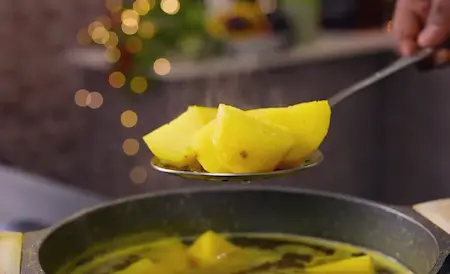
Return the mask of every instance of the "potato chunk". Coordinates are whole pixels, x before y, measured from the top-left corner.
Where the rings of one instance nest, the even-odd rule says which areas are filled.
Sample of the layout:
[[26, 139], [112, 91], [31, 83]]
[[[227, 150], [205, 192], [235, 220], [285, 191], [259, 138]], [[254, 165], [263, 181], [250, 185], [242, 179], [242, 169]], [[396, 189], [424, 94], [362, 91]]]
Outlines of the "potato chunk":
[[179, 240], [174, 241], [173, 239], [165, 241], [155, 242], [148, 252], [144, 253], [145, 257], [152, 261], [165, 266], [171, 270], [176, 272], [180, 272], [185, 271], [190, 268], [190, 260], [188, 254], [188, 248]]
[[269, 172], [274, 170], [291, 149], [294, 143], [294, 138], [291, 133], [277, 126], [272, 125], [249, 115], [245, 111], [229, 106], [221, 104], [219, 105], [215, 129], [212, 138], [213, 143], [217, 150], [219, 162], [232, 173], [246, 173]]
[[348, 273], [371, 274], [375, 274], [375, 268], [371, 256], [364, 256], [347, 259], [340, 261], [326, 264], [309, 268], [305, 271], [308, 273]]
[[185, 112], [167, 124], [160, 127], [143, 137], [145, 142], [153, 154], [163, 162], [179, 168], [186, 168], [195, 165], [197, 161], [196, 160], [195, 154], [191, 146], [193, 137], [196, 132], [213, 119], [215, 118], [218, 109], [198, 106], [190, 106]]
[[302, 103], [288, 107], [276, 108], [265, 108], [246, 111], [250, 115], [274, 125], [281, 127], [287, 130], [295, 136], [295, 142], [293, 148], [281, 162], [277, 167], [281, 169], [295, 167], [299, 165], [313, 152], [318, 149], [326, 136], [329, 128], [331, 115], [331, 110], [327, 100]]
[[174, 274], [176, 273], [165, 266], [161, 264], [157, 264], [148, 259], [142, 259], [132, 264], [123, 270], [119, 271], [117, 271], [113, 274], [147, 274], [151, 273], [164, 274]]
[[215, 129], [216, 121], [217, 120], [213, 120], [203, 127], [194, 135], [192, 147], [197, 157], [198, 162], [199, 162], [205, 171], [212, 173], [229, 173], [228, 169], [221, 165], [219, 161], [216, 148], [213, 143], [211, 139]]
[[207, 231], [197, 238], [195, 242], [191, 246], [188, 251], [189, 255], [195, 259], [198, 264], [202, 265], [206, 265], [214, 262], [226, 255], [240, 249], [233, 244], [229, 242], [222, 236], [212, 231]]

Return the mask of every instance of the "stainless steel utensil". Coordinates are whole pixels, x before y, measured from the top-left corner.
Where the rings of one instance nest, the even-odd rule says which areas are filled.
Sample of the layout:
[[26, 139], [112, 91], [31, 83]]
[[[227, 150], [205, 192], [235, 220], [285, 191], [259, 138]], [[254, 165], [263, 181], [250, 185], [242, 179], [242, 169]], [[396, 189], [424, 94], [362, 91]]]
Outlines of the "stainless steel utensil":
[[[284, 176], [303, 170], [316, 166], [322, 162], [324, 158], [322, 153], [320, 151], [316, 151], [302, 164], [299, 166], [291, 169], [277, 170], [272, 172], [239, 174], [229, 173], [214, 173], [180, 170], [174, 169], [165, 165], [156, 157], [152, 159], [151, 164], [153, 168], [161, 172], [191, 179], [195, 179], [211, 181], [237, 181], [246, 182]], [[369, 77], [362, 80], [345, 89], [338, 92], [327, 100], [332, 108], [350, 96], [360, 91], [409, 66], [417, 63], [429, 57], [434, 53], [434, 49], [428, 48], [420, 51], [414, 55], [409, 57], [402, 57], [390, 65], [382, 69]]]
[[297, 167], [289, 169], [278, 170], [270, 172], [258, 173], [246, 173], [242, 174], [228, 173], [218, 173], [198, 172], [192, 171], [178, 170], [165, 166], [157, 157], [153, 157], [151, 164], [153, 168], [161, 172], [165, 173], [179, 176], [190, 179], [195, 179], [213, 181], [223, 181], [221, 182], [234, 181], [247, 182], [251, 181], [271, 178], [284, 176], [301, 170], [313, 167], [319, 164], [323, 161], [323, 154], [319, 151], [315, 151], [307, 160]]
[[394, 62], [388, 66], [380, 70], [369, 77], [362, 80], [345, 89], [338, 92], [329, 98], [328, 101], [331, 107], [333, 107], [337, 104], [355, 93], [364, 89], [382, 80], [387, 77], [392, 75], [401, 70], [411, 65], [413, 65], [431, 56], [435, 51], [435, 50], [431, 48], [427, 48], [420, 51], [414, 55], [407, 57], [402, 57], [398, 59]]

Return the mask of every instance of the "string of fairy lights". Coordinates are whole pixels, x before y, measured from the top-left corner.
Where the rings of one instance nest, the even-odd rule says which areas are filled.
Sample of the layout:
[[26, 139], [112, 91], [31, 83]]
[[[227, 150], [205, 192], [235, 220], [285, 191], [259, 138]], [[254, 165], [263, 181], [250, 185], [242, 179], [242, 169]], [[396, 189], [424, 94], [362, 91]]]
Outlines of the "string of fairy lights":
[[[135, 0], [131, 9], [124, 8], [122, 0], [106, 0], [105, 6], [111, 16], [102, 16], [91, 22], [87, 28], [80, 29], [77, 34], [77, 41], [79, 45], [84, 46], [95, 44], [103, 46], [104, 50], [104, 58], [108, 63], [115, 64], [121, 61], [124, 53], [121, 49], [119, 44], [122, 33], [128, 36], [122, 45], [127, 52], [131, 54], [137, 54], [142, 50], [143, 44], [142, 39], [152, 39], [157, 30], [152, 21], [141, 17], [148, 14], [155, 6], [158, 1], [162, 11], [169, 15], [173, 15], [179, 12], [181, 6], [179, 0]], [[104, 100], [102, 94], [96, 91], [89, 91], [85, 89], [81, 89], [75, 92], [74, 100], [77, 105], [81, 107], [87, 107], [91, 109], [99, 109], [103, 104]], [[146, 76], [133, 76], [129, 81], [129, 89], [136, 94], [142, 94], [146, 92], [149, 87]], [[117, 89], [125, 88], [127, 81], [126, 75], [121, 70], [114, 70], [108, 76], [108, 82], [111, 87]], [[169, 74], [171, 70], [171, 66], [170, 61], [165, 58], [160, 58], [155, 60], [151, 67], [156, 75], [163, 76]], [[122, 126], [126, 128], [132, 128], [136, 126], [138, 122], [138, 114], [132, 110], [126, 110], [121, 113], [120, 120]], [[134, 156], [139, 152], [140, 146], [140, 142], [134, 138], [126, 138], [122, 144], [122, 149], [125, 155], [130, 156]], [[142, 166], [135, 166], [130, 171], [129, 176], [132, 182], [136, 184], [141, 184], [145, 182], [147, 178], [147, 169]], [[114, 28], [115, 24], [120, 24], [120, 28]]]

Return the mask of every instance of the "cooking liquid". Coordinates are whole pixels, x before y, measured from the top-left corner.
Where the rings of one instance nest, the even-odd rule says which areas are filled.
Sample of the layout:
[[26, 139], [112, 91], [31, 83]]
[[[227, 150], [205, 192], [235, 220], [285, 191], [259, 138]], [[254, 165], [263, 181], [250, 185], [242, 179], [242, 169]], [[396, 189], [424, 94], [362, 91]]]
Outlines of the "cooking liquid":
[[[216, 269], [193, 269], [175, 273], [180, 274], [295, 274], [302, 273], [302, 269], [309, 266], [319, 265], [358, 256], [370, 255], [376, 265], [376, 274], [413, 274], [408, 269], [393, 259], [380, 253], [342, 243], [309, 237], [278, 234], [239, 233], [230, 235], [228, 239], [238, 246], [253, 251], [260, 264], [238, 272], [228, 271], [223, 264]], [[90, 261], [85, 259], [62, 269], [58, 274], [113, 274], [144, 258], [156, 250], [152, 242], [130, 247], [119, 251], [105, 254]], [[187, 238], [182, 241], [189, 246], [195, 238]], [[277, 252], [280, 258], [274, 261], [272, 255]]]

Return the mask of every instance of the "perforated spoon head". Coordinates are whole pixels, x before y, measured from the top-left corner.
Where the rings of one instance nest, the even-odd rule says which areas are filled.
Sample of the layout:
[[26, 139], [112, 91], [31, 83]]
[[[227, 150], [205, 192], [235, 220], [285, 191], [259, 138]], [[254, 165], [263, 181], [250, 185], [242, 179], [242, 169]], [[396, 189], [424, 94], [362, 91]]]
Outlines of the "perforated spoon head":
[[313, 153], [300, 165], [296, 167], [288, 169], [278, 170], [270, 172], [256, 173], [246, 173], [242, 174], [228, 173], [213, 173], [181, 170], [170, 167], [162, 163], [157, 157], [153, 157], [151, 161], [152, 167], [158, 171], [169, 174], [189, 179], [193, 179], [211, 181], [220, 181], [224, 182], [233, 181], [246, 182], [265, 179], [280, 177], [288, 175], [307, 169], [314, 167], [320, 164], [324, 159], [323, 154], [318, 150]]

